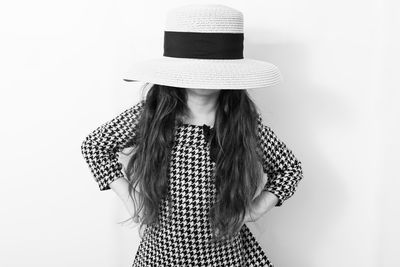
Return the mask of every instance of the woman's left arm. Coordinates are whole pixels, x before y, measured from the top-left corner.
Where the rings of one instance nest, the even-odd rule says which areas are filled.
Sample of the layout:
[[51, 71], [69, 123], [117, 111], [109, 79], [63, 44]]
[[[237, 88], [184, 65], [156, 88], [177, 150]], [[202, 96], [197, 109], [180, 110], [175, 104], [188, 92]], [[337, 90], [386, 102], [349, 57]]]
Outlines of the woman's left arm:
[[270, 192], [266, 190], [263, 190], [257, 197], [253, 199], [252, 204], [247, 212], [245, 216], [245, 222], [252, 222], [256, 221], [275, 206], [278, 202], [279, 200], [277, 196], [273, 193]]
[[279, 138], [277, 136], [271, 128], [263, 123], [263, 121], [260, 112], [257, 120], [258, 126], [258, 143], [261, 150], [262, 158], [262, 167], [264, 172], [268, 178], [264, 187], [260, 194], [254, 199], [250, 210], [246, 216], [248, 221], [255, 221], [275, 206], [280, 206], [293, 195], [299, 182], [303, 177], [303, 172], [301, 162], [294, 154], [290, 148]]
[[293, 195], [299, 182], [303, 177], [303, 172], [301, 162], [294, 154], [292, 150], [281, 140], [277, 136], [271, 128], [263, 123], [261, 115], [260, 113], [257, 121], [258, 125], [258, 139], [262, 154], [262, 166], [263, 170], [267, 175], [268, 179], [262, 192], [262, 195], [269, 199], [273, 199], [268, 193], [264, 194], [266, 192], [272, 193], [276, 196], [277, 200], [274, 206], [280, 206]]

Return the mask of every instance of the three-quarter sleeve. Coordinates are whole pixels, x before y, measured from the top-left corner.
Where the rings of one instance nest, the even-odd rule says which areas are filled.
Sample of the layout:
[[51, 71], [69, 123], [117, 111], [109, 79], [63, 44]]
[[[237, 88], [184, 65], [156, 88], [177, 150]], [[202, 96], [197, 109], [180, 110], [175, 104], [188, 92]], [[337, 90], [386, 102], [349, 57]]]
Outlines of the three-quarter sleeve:
[[117, 153], [121, 151], [125, 148], [132, 137], [134, 137], [137, 126], [144, 104], [144, 100], [142, 100], [124, 111], [109, 121], [100, 126], [88, 135], [83, 141], [81, 145], [81, 152], [93, 175], [94, 180], [96, 181], [101, 191], [110, 189], [109, 184], [120, 177], [124, 177], [122, 170], [122, 164], [118, 161], [118, 157]]
[[303, 173], [301, 163], [299, 160], [283, 141], [279, 139], [271, 128], [263, 123], [262, 117], [260, 113], [258, 113], [258, 132], [259, 142], [262, 154], [262, 165], [264, 173], [266, 173], [268, 178], [267, 182], [264, 187], [263, 191], [266, 190], [276, 195], [278, 199], [276, 206], [280, 206], [289, 198], [293, 195], [299, 182], [303, 177]]

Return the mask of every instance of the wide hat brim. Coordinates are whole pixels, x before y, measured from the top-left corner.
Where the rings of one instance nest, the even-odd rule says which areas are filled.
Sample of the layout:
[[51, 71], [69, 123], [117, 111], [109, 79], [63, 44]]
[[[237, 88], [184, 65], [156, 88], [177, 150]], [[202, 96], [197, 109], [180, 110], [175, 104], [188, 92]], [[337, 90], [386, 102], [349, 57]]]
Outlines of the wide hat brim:
[[134, 62], [132, 66], [127, 72], [123, 80], [128, 82], [137, 81], [176, 87], [202, 89], [250, 89], [270, 87], [281, 83], [283, 80], [282, 74], [274, 64], [264, 61], [249, 58], [237, 59], [211, 59], [181, 58], [163, 56]]

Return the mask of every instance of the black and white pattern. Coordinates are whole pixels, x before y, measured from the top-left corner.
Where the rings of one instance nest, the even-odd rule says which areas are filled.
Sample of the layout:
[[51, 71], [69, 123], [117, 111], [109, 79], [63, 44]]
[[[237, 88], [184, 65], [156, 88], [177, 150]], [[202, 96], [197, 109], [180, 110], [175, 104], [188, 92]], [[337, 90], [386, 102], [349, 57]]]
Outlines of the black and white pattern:
[[[212, 231], [208, 218], [208, 212], [215, 198], [216, 189], [214, 184], [212, 175], [215, 163], [210, 156], [210, 150], [207, 140], [208, 130], [204, 126], [188, 124], [183, 124], [176, 127], [174, 145], [171, 152], [171, 159], [169, 171], [169, 194], [173, 203], [171, 217], [167, 218], [167, 212], [169, 207], [167, 199], [163, 198], [161, 203], [159, 217], [161, 223], [157, 226], [147, 226], [135, 257], [132, 267], [159, 266], [231, 266], [273, 266], [265, 252], [248, 227], [244, 224], [239, 232], [231, 238], [216, 242], [210, 242]], [[144, 104], [144, 100], [126, 110], [108, 122], [99, 127], [86, 137], [81, 146], [82, 153], [101, 190], [108, 190], [111, 182], [120, 177], [124, 177], [121, 164], [117, 161], [117, 153], [125, 147], [128, 141], [135, 133], [137, 122]], [[279, 140], [270, 127], [264, 125], [260, 114], [258, 121], [258, 130], [259, 141], [263, 154], [262, 164], [264, 172], [268, 174], [268, 181], [264, 189], [274, 193], [279, 199], [277, 206], [281, 206], [285, 201], [292, 196], [299, 182], [303, 176], [301, 163], [281, 140]]]

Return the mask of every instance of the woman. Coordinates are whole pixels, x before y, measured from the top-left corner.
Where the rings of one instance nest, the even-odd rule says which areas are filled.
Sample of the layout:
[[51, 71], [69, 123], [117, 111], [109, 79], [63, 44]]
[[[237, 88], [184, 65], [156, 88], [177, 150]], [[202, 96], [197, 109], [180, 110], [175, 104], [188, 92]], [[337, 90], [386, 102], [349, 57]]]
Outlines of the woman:
[[[264, 88], [278, 83], [281, 77], [278, 69], [270, 63], [243, 58], [243, 16], [241, 12], [223, 5], [187, 5], [168, 12], [166, 29], [164, 33], [164, 57], [137, 63], [130, 72], [128, 81], [144, 81], [148, 90], [142, 100], [90, 133], [82, 143], [82, 153], [92, 172], [100, 190], [112, 189], [121, 199], [132, 216], [134, 222], [146, 227], [132, 266], [274, 266], [245, 223], [256, 221], [273, 207], [280, 206], [292, 195], [303, 176], [301, 163], [287, 146], [278, 138], [270, 127], [264, 124], [261, 115], [252, 99], [248, 95], [247, 89]], [[117, 153], [128, 147], [133, 147], [127, 167], [125, 171], [117, 160]], [[264, 173], [268, 179], [264, 185]]]

